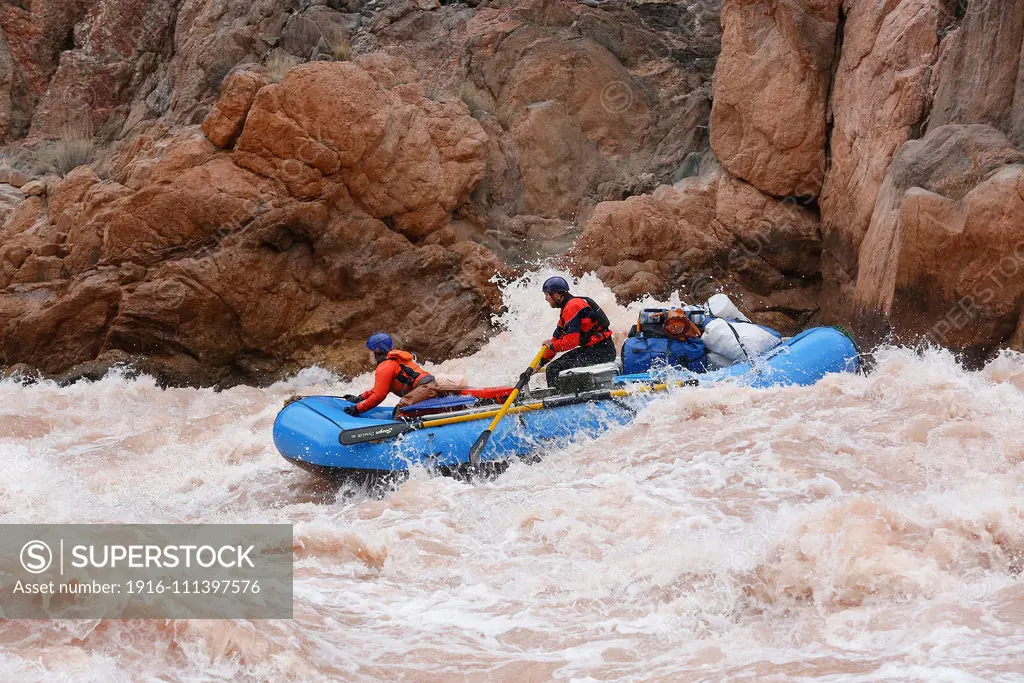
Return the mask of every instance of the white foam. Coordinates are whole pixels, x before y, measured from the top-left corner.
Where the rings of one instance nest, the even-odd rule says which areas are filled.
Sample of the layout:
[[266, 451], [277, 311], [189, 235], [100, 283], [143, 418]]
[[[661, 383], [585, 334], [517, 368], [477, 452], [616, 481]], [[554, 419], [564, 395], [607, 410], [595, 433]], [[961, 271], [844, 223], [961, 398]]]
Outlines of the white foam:
[[[276, 455], [269, 432], [276, 412], [291, 393], [348, 393], [366, 388], [370, 374], [346, 380], [314, 367], [266, 389], [160, 390], [151, 378], [129, 379], [119, 373], [66, 387], [0, 382], [0, 522], [284, 522], [296, 524], [296, 619], [292, 622], [172, 622], [0, 623], [0, 678], [47, 681], [85, 672], [105, 681], [169, 678], [314, 679], [447, 678], [693, 679], [814, 677], [829, 680], [1010, 680], [1020, 671], [1017, 656], [1023, 645], [1018, 574], [1024, 559], [1024, 453], [1019, 436], [1024, 412], [1024, 356], [1007, 352], [978, 372], [965, 371], [947, 351], [875, 350], [875, 374], [832, 376], [813, 387], [758, 391], [737, 387], [672, 391], [642, 410], [632, 425], [548, 449], [537, 465], [516, 464], [495, 481], [475, 486], [418, 472], [387, 499], [325, 498], [321, 486]], [[502, 331], [474, 356], [434, 366], [480, 385], [514, 379], [554, 327], [555, 315], [537, 291], [551, 270], [540, 270], [506, 286]], [[597, 299], [623, 333], [642, 304], [622, 308], [593, 276], [584, 276], [572, 289]]]

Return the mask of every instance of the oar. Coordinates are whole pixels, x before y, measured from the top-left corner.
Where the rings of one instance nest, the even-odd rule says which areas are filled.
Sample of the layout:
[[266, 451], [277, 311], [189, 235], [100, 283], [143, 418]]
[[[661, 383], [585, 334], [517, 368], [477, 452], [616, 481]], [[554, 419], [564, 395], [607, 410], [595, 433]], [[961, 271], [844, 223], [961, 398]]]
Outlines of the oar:
[[547, 350], [546, 344], [539, 351], [511, 393], [486, 430], [482, 432], [471, 448], [469, 454], [469, 460], [471, 467], [476, 467], [481, 453], [485, 447], [493, 431], [507, 412], [518, 395], [527, 385], [530, 378], [538, 368]]
[[[339, 442], [343, 445], [351, 445], [393, 438], [412, 431], [446, 425], [478, 420], [489, 419], [498, 414], [499, 409], [493, 409], [459, 414], [443, 418], [428, 420], [419, 420], [408, 422], [394, 422], [345, 430], [339, 433]], [[540, 401], [533, 404], [525, 404], [512, 408], [509, 412], [515, 413], [541, 409], [545, 406]]]
[[[351, 445], [393, 438], [412, 431], [459, 423], [489, 419], [497, 416], [501, 409], [493, 409], [459, 414], [447, 417], [423, 421], [387, 423], [342, 431], [339, 436], [340, 444]], [[626, 397], [649, 392], [663, 391], [673, 387], [697, 385], [699, 381], [692, 379], [684, 381], [614, 390], [596, 390], [575, 395], [550, 397], [541, 401], [525, 403], [511, 407], [506, 414], [515, 414], [588, 402]]]

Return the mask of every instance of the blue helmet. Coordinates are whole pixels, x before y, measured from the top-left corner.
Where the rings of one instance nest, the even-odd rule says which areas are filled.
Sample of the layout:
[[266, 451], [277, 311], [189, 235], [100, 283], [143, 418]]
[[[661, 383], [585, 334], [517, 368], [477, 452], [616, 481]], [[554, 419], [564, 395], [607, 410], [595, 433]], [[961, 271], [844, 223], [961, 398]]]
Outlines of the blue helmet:
[[393, 339], [388, 334], [379, 332], [371, 335], [368, 339], [366, 345], [367, 348], [375, 352], [387, 352], [393, 349], [394, 345]]
[[569, 286], [567, 281], [563, 278], [559, 276], [555, 276], [547, 279], [543, 285], [543, 292], [546, 294], [569, 292]]

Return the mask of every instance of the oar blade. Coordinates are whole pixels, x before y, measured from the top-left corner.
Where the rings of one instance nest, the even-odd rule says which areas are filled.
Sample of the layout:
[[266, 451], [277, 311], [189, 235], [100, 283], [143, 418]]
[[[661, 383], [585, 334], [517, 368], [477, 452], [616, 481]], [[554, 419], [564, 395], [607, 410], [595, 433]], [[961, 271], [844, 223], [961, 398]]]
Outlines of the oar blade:
[[471, 467], [477, 467], [480, 455], [483, 451], [493, 431], [489, 428], [487, 430], [483, 431], [474, 443], [470, 450], [469, 456], [469, 460]]

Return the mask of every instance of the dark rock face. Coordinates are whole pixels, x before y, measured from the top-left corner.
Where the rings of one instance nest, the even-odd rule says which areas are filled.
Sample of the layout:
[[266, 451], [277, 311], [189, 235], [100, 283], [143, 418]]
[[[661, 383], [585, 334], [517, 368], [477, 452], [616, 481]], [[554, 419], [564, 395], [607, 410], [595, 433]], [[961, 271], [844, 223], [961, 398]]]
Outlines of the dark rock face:
[[984, 123], [1006, 132], [1017, 145], [1024, 145], [1024, 63], [1020, 60], [1024, 43], [1024, 3], [1019, 0], [1007, 0], [1003, 2], [967, 2], [965, 12], [958, 25], [944, 38], [940, 60], [936, 66], [933, 107], [929, 122], [930, 129], [950, 123]]

